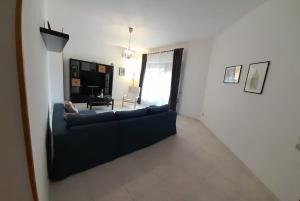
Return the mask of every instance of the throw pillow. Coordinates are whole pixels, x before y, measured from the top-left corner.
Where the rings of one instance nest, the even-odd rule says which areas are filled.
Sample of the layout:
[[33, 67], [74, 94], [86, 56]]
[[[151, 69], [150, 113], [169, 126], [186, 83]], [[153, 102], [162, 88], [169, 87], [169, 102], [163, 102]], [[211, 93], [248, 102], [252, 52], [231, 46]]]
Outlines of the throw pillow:
[[78, 113], [78, 111], [72, 103], [71, 101], [65, 101], [64, 104], [65, 111], [68, 113]]

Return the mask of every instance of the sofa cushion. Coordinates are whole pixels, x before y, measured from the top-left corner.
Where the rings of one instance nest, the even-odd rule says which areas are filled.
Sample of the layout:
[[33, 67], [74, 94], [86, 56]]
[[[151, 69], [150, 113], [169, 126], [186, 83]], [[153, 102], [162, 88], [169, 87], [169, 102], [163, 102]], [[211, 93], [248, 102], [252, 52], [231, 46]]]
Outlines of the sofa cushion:
[[147, 115], [147, 111], [144, 107], [143, 109], [139, 109], [130, 111], [119, 111], [115, 112], [115, 116], [117, 120], [132, 118], [143, 116]]
[[150, 114], [154, 114], [158, 113], [165, 112], [169, 111], [169, 106], [167, 103], [166, 105], [158, 106], [151, 106], [147, 107], [147, 112]]
[[84, 115], [80, 115], [77, 117], [65, 118], [65, 120], [67, 123], [67, 128], [74, 127], [72, 126], [77, 126], [81, 125], [90, 124], [102, 122], [111, 121], [115, 119], [114, 113], [112, 112], [106, 112], [104, 113], [94, 114]]

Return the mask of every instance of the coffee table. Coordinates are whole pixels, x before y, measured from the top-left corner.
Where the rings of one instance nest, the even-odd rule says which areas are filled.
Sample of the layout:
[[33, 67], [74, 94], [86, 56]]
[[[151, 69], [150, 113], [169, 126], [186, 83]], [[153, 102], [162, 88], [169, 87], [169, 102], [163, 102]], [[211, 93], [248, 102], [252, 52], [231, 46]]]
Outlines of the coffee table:
[[107, 108], [110, 104], [112, 107], [112, 111], [114, 108], [114, 99], [110, 96], [96, 97], [97, 96], [93, 97], [89, 97], [87, 101], [87, 108], [91, 108], [89, 109], [92, 110], [92, 107], [95, 106], [107, 106]]

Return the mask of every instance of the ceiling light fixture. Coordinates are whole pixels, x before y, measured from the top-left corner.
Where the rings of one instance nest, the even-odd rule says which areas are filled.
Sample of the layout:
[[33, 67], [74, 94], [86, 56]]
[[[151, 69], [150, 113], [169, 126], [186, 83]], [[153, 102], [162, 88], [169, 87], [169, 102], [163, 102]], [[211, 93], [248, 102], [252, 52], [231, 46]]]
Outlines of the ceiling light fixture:
[[130, 36], [129, 37], [129, 41], [128, 48], [126, 48], [123, 52], [123, 58], [130, 59], [132, 58], [134, 53], [131, 49], [131, 35], [133, 31], [133, 28], [131, 27], [129, 27], [129, 32]]

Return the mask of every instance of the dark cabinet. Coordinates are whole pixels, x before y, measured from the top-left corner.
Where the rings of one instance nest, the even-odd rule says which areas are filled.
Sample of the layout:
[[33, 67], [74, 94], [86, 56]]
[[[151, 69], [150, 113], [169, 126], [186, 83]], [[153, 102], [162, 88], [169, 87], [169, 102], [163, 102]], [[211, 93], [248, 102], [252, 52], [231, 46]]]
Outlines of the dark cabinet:
[[110, 96], [112, 95], [113, 77], [113, 73], [114, 69], [113, 66], [91, 62], [74, 59], [70, 59], [70, 100], [75, 103], [86, 103], [89, 97], [95, 97], [99, 95], [103, 92], [103, 95]]

